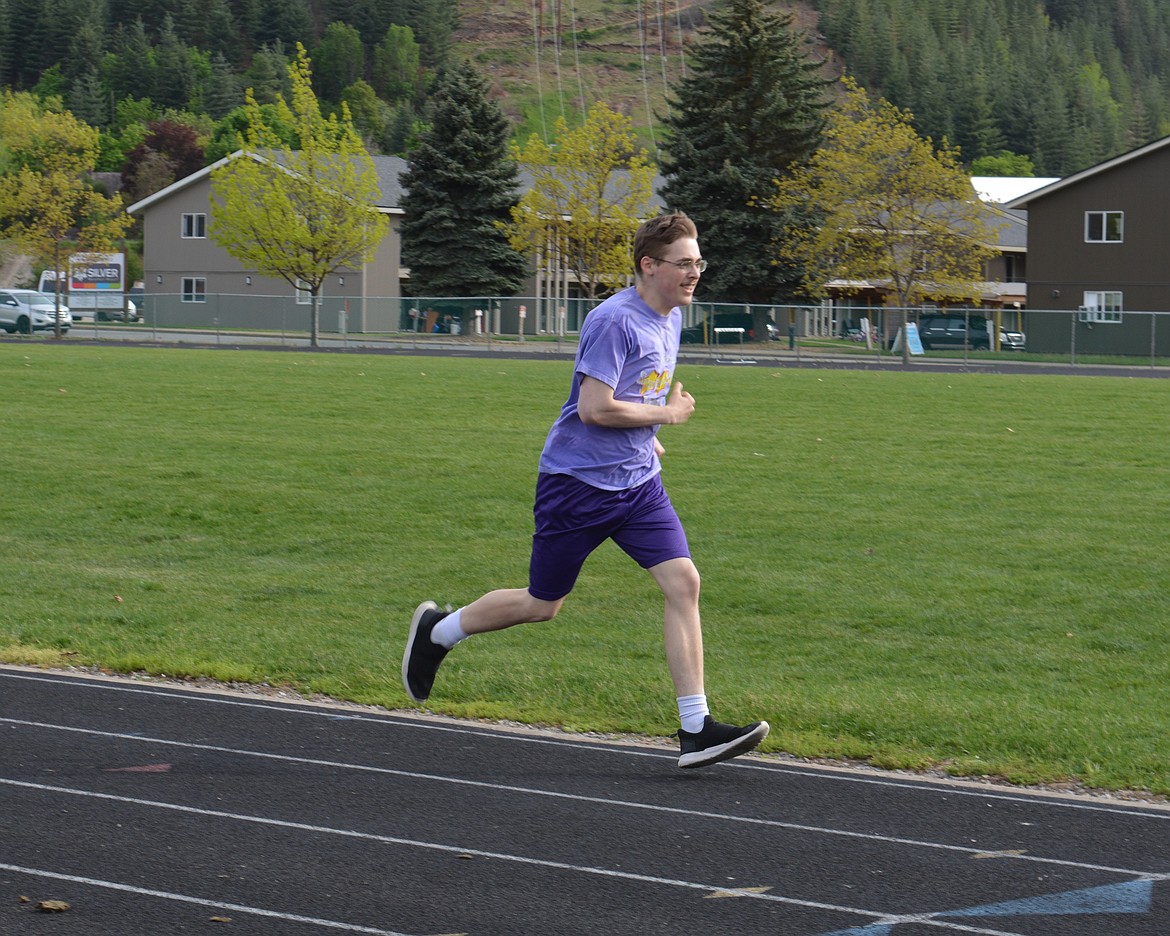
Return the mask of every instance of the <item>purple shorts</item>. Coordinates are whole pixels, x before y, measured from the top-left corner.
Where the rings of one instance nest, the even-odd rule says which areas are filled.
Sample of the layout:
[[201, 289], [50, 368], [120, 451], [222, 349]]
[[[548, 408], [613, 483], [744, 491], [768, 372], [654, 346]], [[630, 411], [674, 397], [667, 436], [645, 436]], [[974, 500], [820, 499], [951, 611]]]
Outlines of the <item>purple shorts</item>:
[[584, 561], [597, 547], [610, 538], [645, 569], [671, 559], [690, 556], [687, 540], [680, 521], [657, 475], [635, 488], [619, 491], [602, 490], [568, 475], [542, 473], [538, 476], [534, 509], [535, 529], [530, 567], [529, 593], [540, 600], [554, 601], [564, 597], [572, 590]]

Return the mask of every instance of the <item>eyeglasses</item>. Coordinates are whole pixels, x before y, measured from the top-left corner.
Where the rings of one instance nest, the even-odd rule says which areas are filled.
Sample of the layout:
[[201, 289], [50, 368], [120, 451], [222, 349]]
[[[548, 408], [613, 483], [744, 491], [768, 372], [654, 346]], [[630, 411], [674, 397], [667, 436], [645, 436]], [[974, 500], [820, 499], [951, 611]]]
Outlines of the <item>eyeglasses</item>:
[[689, 272], [693, 269], [700, 273], [704, 272], [707, 268], [708, 264], [705, 259], [700, 259], [696, 261], [690, 260], [667, 260], [662, 258], [646, 255], [651, 259], [663, 263], [667, 263], [674, 266], [684, 272]]

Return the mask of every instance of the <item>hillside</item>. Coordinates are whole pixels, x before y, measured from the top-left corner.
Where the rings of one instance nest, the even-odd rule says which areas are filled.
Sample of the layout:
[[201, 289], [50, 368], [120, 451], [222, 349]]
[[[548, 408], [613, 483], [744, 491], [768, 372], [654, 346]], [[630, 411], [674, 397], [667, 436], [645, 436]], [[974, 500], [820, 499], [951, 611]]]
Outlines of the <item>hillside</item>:
[[[818, 0], [770, 4], [774, 9], [792, 12], [795, 26], [809, 37], [811, 56], [826, 61], [831, 75], [846, 69], [871, 90], [912, 111], [921, 133], [958, 144], [966, 160], [1008, 152], [1030, 156], [1038, 175], [1066, 175], [1170, 132], [1170, 0], [1130, 0], [1126, 3], [1005, 0]], [[599, 97], [630, 116], [651, 153], [661, 141], [657, 118], [664, 112], [664, 89], [684, 72], [682, 49], [716, 0], [679, 0], [677, 5], [624, 0], [461, 0], [456, 48], [489, 74], [522, 139], [532, 132], [547, 136], [558, 116], [571, 114]]]
[[[572, 120], [598, 98], [630, 116], [651, 153], [659, 147], [666, 92], [685, 72], [684, 48], [719, 0], [123, 0], [117, 4], [83, 0], [0, 0], [0, 86], [60, 97], [77, 116], [104, 131], [102, 170], [119, 171], [149, 122], [165, 114], [192, 125], [222, 148], [235, 134], [221, 134], [248, 86], [263, 104], [279, 93], [288, 54], [299, 41], [311, 52], [318, 94], [328, 106], [345, 99], [374, 151], [401, 152], [411, 138], [430, 76], [451, 55], [469, 58], [488, 76], [521, 141], [534, 132], [549, 139], [559, 116]], [[810, 53], [835, 74], [847, 69], [866, 87], [913, 113], [920, 133], [959, 145], [965, 160], [1007, 152], [1030, 156], [1038, 175], [1065, 175], [1170, 132], [1170, 0], [781, 0], [770, 7], [793, 14], [796, 27], [810, 38]], [[405, 65], [403, 42], [412, 45], [415, 65]]]
[[[460, 27], [455, 36], [455, 52], [470, 59], [488, 76], [506, 113], [516, 122], [518, 140], [532, 133], [550, 137], [558, 117], [572, 118], [598, 99], [631, 118], [643, 144], [652, 154], [662, 142], [660, 118], [666, 109], [666, 89], [685, 74], [684, 46], [706, 22], [705, 12], [719, 0], [679, 0], [678, 5], [607, 0], [460, 0]], [[792, 14], [794, 26], [809, 37], [811, 55], [822, 60], [831, 54], [817, 31], [817, 13], [810, 2], [781, 2], [768, 4], [773, 10]]]

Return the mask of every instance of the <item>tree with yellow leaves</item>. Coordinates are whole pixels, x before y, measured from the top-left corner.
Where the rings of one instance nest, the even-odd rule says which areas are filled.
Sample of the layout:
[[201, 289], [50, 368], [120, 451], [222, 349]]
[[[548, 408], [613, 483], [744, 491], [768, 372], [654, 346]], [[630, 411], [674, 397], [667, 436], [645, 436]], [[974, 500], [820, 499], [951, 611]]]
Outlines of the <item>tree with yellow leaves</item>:
[[[124, 236], [133, 220], [122, 210], [122, 196], [109, 197], [97, 191], [89, 180], [99, 157], [99, 132], [65, 110], [57, 99], [42, 101], [26, 92], [14, 93], [6, 89], [0, 99], [0, 231], [3, 237], [54, 270], [62, 270], [62, 251], [67, 242], [83, 251], [96, 253], [110, 250], [116, 241]], [[57, 337], [62, 335], [58, 316], [54, 330]], [[60, 281], [58, 277], [57, 303], [60, 308]]]
[[342, 269], [359, 269], [373, 257], [388, 228], [388, 219], [374, 208], [380, 193], [376, 171], [343, 103], [341, 116], [323, 116], [311, 85], [311, 64], [303, 46], [298, 43], [296, 60], [290, 64], [291, 106], [280, 96], [276, 102], [277, 121], [294, 127], [298, 146], [289, 146], [266, 122], [262, 110], [249, 89], [245, 106], [247, 124], [239, 153], [212, 170], [211, 237], [230, 254], [264, 275], [278, 277], [311, 295], [311, 345], [319, 346], [321, 288], [328, 276]]
[[881, 99], [875, 105], [855, 82], [845, 77], [845, 101], [831, 115], [825, 143], [805, 165], [795, 167], [791, 177], [778, 182], [771, 204], [774, 209], [814, 218], [815, 224], [791, 228], [779, 248], [781, 257], [805, 269], [805, 287], [810, 295], [822, 295], [831, 279], [886, 287], [901, 309], [930, 298], [978, 301], [985, 262], [993, 256], [996, 231], [960, 163], [958, 152], [944, 141], [937, 147], [912, 129], [910, 114]]
[[611, 110], [603, 101], [592, 105], [582, 126], [571, 130], [564, 118], [557, 120], [554, 143], [550, 146], [534, 135], [515, 153], [518, 164], [532, 176], [533, 184], [512, 211], [511, 245], [520, 252], [537, 253], [548, 259], [553, 269], [563, 269], [574, 275], [583, 295], [595, 299], [627, 283], [632, 272], [632, 242], [638, 224], [650, 212], [654, 171], [645, 151], [637, 149], [631, 120]]

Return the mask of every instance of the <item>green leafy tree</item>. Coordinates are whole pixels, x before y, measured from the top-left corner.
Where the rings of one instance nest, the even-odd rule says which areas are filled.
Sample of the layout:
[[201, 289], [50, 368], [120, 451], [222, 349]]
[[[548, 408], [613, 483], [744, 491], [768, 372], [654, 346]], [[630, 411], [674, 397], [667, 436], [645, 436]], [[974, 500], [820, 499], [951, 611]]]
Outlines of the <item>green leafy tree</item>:
[[414, 100], [418, 92], [420, 71], [420, 49], [409, 26], [392, 25], [374, 49], [372, 74], [375, 90], [385, 99], [390, 102]]
[[1001, 151], [993, 155], [979, 157], [971, 162], [971, 174], [975, 176], [996, 177], [1033, 177], [1035, 173], [1035, 168], [1029, 158], [1024, 155]]
[[[254, 118], [252, 109], [246, 105], [240, 105], [215, 124], [205, 150], [205, 162], [211, 164], [245, 147], [248, 128]], [[284, 148], [299, 149], [299, 138], [292, 114], [287, 106], [282, 106], [282, 99], [280, 103], [258, 104], [260, 114], [259, 118], [270, 133], [276, 136]]]
[[[54, 101], [42, 102], [29, 93], [4, 91], [0, 101], [0, 226], [10, 240], [54, 270], [62, 270], [62, 257], [68, 242], [86, 251], [107, 251], [127, 230], [132, 220], [122, 209], [121, 196], [108, 197], [95, 190], [87, 181], [98, 159], [99, 131], [84, 124]], [[55, 328], [58, 338], [61, 334], [59, 321]]]
[[379, 100], [373, 88], [365, 81], [360, 79], [342, 91], [341, 101], [348, 109], [355, 127], [366, 141], [381, 141], [390, 111], [389, 106]]
[[488, 84], [469, 62], [439, 72], [428, 112], [429, 127], [408, 157], [408, 167], [401, 180], [403, 187], [402, 260], [411, 271], [411, 288], [413, 295], [448, 296], [492, 296], [513, 294], [524, 280], [525, 258], [510, 246], [505, 228], [517, 199], [518, 178], [516, 165], [508, 153], [509, 126], [498, 104], [488, 98]]
[[335, 104], [341, 101], [342, 91], [363, 77], [364, 71], [364, 49], [359, 32], [354, 27], [342, 22], [333, 22], [328, 25], [322, 38], [313, 53], [315, 88], [321, 98]]
[[696, 222], [710, 268], [700, 282], [703, 297], [711, 300], [768, 303], [791, 296], [800, 272], [774, 262], [767, 247], [778, 238], [785, 221], [765, 205], [773, 181], [810, 156], [820, 143], [826, 83], [792, 26], [791, 16], [768, 13], [761, 0], [731, 0], [709, 15], [710, 29], [702, 34], [690, 51], [687, 74], [671, 91], [668, 101], [671, 109], [664, 122], [670, 134], [661, 165], [666, 181], [662, 194], [670, 206], [686, 211]]
[[634, 234], [641, 220], [649, 214], [653, 192], [654, 169], [643, 150], [637, 149], [631, 120], [611, 110], [603, 101], [593, 105], [581, 127], [571, 130], [563, 117], [557, 120], [555, 140], [551, 147], [534, 134], [516, 154], [519, 165], [531, 175], [534, 183], [512, 211], [511, 244], [515, 249], [553, 257], [555, 267], [563, 266], [573, 273], [586, 297], [595, 298], [629, 281]]
[[340, 270], [359, 268], [371, 260], [388, 229], [387, 218], [373, 207], [380, 195], [376, 171], [343, 105], [341, 117], [324, 117], [312, 88], [311, 63], [302, 45], [297, 44], [297, 57], [290, 67], [292, 90], [291, 108], [280, 98], [275, 105], [282, 119], [296, 128], [299, 148], [291, 149], [265, 121], [262, 109], [248, 93], [245, 154], [218, 167], [212, 172], [211, 237], [230, 254], [264, 275], [280, 277], [297, 289], [306, 289], [311, 297], [311, 344], [318, 347], [321, 289], [326, 277]]
[[770, 204], [783, 215], [795, 209], [817, 217], [817, 225], [794, 228], [781, 243], [782, 256], [806, 269], [806, 291], [822, 295], [829, 280], [864, 282], [888, 288], [899, 308], [906, 308], [928, 297], [978, 299], [985, 262], [992, 256], [996, 232], [958, 160], [958, 153], [944, 143], [937, 149], [913, 129], [912, 116], [882, 99], [875, 105], [855, 82], [845, 78], [846, 100], [832, 116], [825, 146], [778, 185]]

